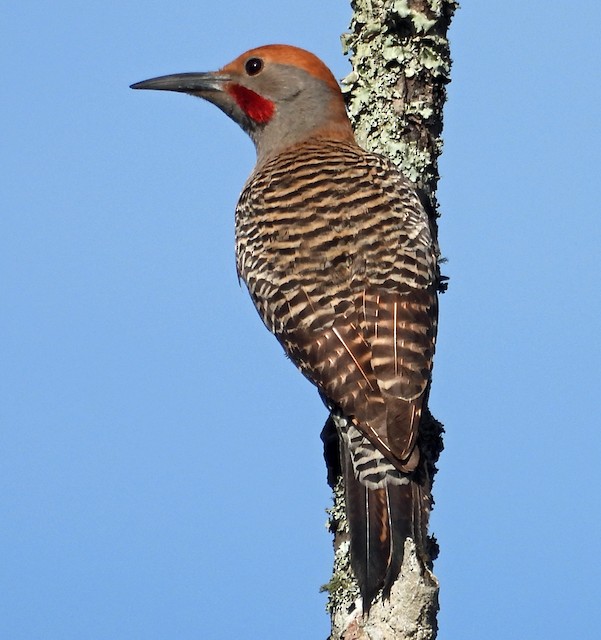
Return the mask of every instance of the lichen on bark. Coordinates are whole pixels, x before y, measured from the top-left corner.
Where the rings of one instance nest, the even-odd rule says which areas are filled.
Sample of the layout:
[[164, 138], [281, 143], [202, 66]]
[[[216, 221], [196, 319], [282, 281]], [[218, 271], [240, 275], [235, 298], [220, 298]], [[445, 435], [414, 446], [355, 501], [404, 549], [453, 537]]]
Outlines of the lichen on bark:
[[[353, 15], [348, 33], [342, 36], [343, 50], [350, 57], [352, 71], [342, 82], [348, 110], [359, 143], [366, 148], [390, 156], [406, 176], [416, 184], [422, 194], [437, 237], [438, 204], [435, 193], [439, 177], [437, 160], [442, 150], [442, 112], [446, 97], [446, 85], [450, 80], [451, 60], [447, 32], [458, 3], [453, 0], [351, 0]], [[438, 580], [418, 558], [412, 541], [407, 539], [401, 572], [391, 591], [390, 598], [384, 601], [379, 597], [373, 604], [368, 616], [363, 615], [357, 587], [350, 566], [348, 546], [348, 529], [344, 515], [344, 491], [339, 482], [334, 489], [334, 505], [329, 511], [329, 526], [334, 535], [335, 558], [332, 579], [325, 588], [329, 591], [328, 608], [332, 621], [331, 640], [387, 640], [392, 639], [433, 640], [437, 636]], [[442, 427], [427, 410], [423, 426], [423, 445], [433, 475], [436, 469], [435, 464], [442, 448]]]
[[401, 168], [403, 173], [430, 196], [434, 194], [438, 180], [437, 159], [442, 149], [442, 110], [446, 97], [445, 85], [449, 82], [451, 61], [447, 33], [453, 13], [458, 5], [453, 0], [351, 0], [354, 12], [349, 31], [342, 36], [343, 50], [349, 55], [353, 70], [342, 82], [349, 113], [359, 142], [369, 149], [390, 155]]

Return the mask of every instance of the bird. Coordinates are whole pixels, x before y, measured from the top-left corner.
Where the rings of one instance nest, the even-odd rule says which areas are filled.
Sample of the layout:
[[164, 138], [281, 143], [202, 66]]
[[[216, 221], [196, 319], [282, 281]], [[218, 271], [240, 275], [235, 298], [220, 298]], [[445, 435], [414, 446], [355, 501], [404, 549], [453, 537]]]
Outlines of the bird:
[[275, 336], [290, 359], [319, 392], [330, 413], [324, 432], [331, 473], [343, 477], [347, 520], [349, 524], [351, 564], [366, 612], [381, 591], [386, 598], [400, 572], [407, 537], [413, 540], [422, 563], [428, 563], [428, 520], [432, 503], [430, 470], [420, 444], [420, 425], [427, 410], [438, 318], [438, 252], [433, 223], [416, 188], [390, 159], [362, 148], [355, 138], [339, 84], [325, 63], [311, 52], [288, 45], [274, 44], [253, 48], [214, 72], [179, 73], [156, 77], [130, 85], [134, 89], [172, 91], [199, 97], [217, 106], [249, 135], [256, 148], [256, 164], [237, 203], [235, 223], [236, 269], [265, 325]]

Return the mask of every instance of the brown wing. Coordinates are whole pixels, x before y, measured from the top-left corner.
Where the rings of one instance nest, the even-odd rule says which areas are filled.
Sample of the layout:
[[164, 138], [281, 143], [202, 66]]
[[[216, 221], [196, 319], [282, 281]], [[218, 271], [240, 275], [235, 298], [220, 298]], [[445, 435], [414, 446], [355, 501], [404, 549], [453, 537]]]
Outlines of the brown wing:
[[319, 387], [325, 397], [351, 419], [372, 443], [401, 471], [411, 471], [417, 462], [417, 457], [414, 453], [423, 401], [429, 379], [434, 348], [435, 294], [432, 290], [401, 295], [388, 293], [376, 294], [363, 293], [355, 297], [355, 304], [348, 306], [344, 313], [333, 318], [330, 327], [317, 331], [288, 325], [282, 336], [286, 351], [307, 377]]
[[341, 408], [376, 447], [400, 469], [410, 471], [417, 462], [414, 452], [422, 403], [428, 383], [434, 345], [436, 317], [435, 275], [436, 259], [427, 216], [413, 188], [391, 162], [353, 146], [322, 142], [283, 154], [257, 171], [240, 199], [237, 218], [237, 266], [266, 325], [276, 335], [295, 364], [313, 381], [332, 404]]
[[396, 458], [403, 461], [407, 460], [414, 448], [425, 394], [430, 378], [434, 348], [436, 324], [436, 294], [432, 287], [425, 290], [415, 290], [405, 294], [389, 293], [366, 295], [365, 321], [371, 346], [372, 358], [371, 362], [378, 385], [387, 408], [386, 425], [387, 443]]

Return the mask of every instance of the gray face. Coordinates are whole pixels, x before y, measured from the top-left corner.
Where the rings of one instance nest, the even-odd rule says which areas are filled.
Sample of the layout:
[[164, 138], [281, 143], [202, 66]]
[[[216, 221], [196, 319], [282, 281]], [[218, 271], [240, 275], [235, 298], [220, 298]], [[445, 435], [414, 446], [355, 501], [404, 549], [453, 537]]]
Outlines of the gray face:
[[293, 66], [274, 63], [266, 63], [261, 72], [253, 76], [244, 76], [232, 80], [241, 86], [252, 91], [272, 103], [275, 107], [271, 118], [265, 122], [257, 122], [240, 108], [231, 111], [227, 114], [238, 122], [254, 141], [260, 159], [280, 148], [285, 148], [299, 141], [310, 137], [313, 132], [325, 127], [332, 118], [332, 104], [338, 97], [327, 83], [315, 77], [304, 70]]

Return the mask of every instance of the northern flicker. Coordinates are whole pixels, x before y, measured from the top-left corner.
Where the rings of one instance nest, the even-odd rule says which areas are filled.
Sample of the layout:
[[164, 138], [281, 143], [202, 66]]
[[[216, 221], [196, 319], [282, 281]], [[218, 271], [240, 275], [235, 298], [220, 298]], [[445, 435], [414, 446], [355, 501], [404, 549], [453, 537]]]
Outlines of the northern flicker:
[[328, 424], [335, 427], [350, 530], [352, 566], [358, 581], [365, 609], [382, 588], [385, 596], [400, 571], [406, 537], [414, 539], [420, 557], [427, 563], [426, 536], [431, 500], [430, 481], [420, 448], [420, 419], [425, 411], [434, 351], [437, 320], [437, 253], [429, 218], [413, 186], [389, 159], [362, 149], [355, 140], [338, 82], [322, 61], [309, 52], [291, 46], [271, 45], [249, 50], [216, 72], [167, 75], [136, 83], [131, 88], [176, 91], [200, 97], [218, 106], [252, 138], [257, 150], [257, 164], [244, 187], [236, 211], [236, 268], [267, 328], [274, 334], [292, 361], [318, 389], [331, 414]]

